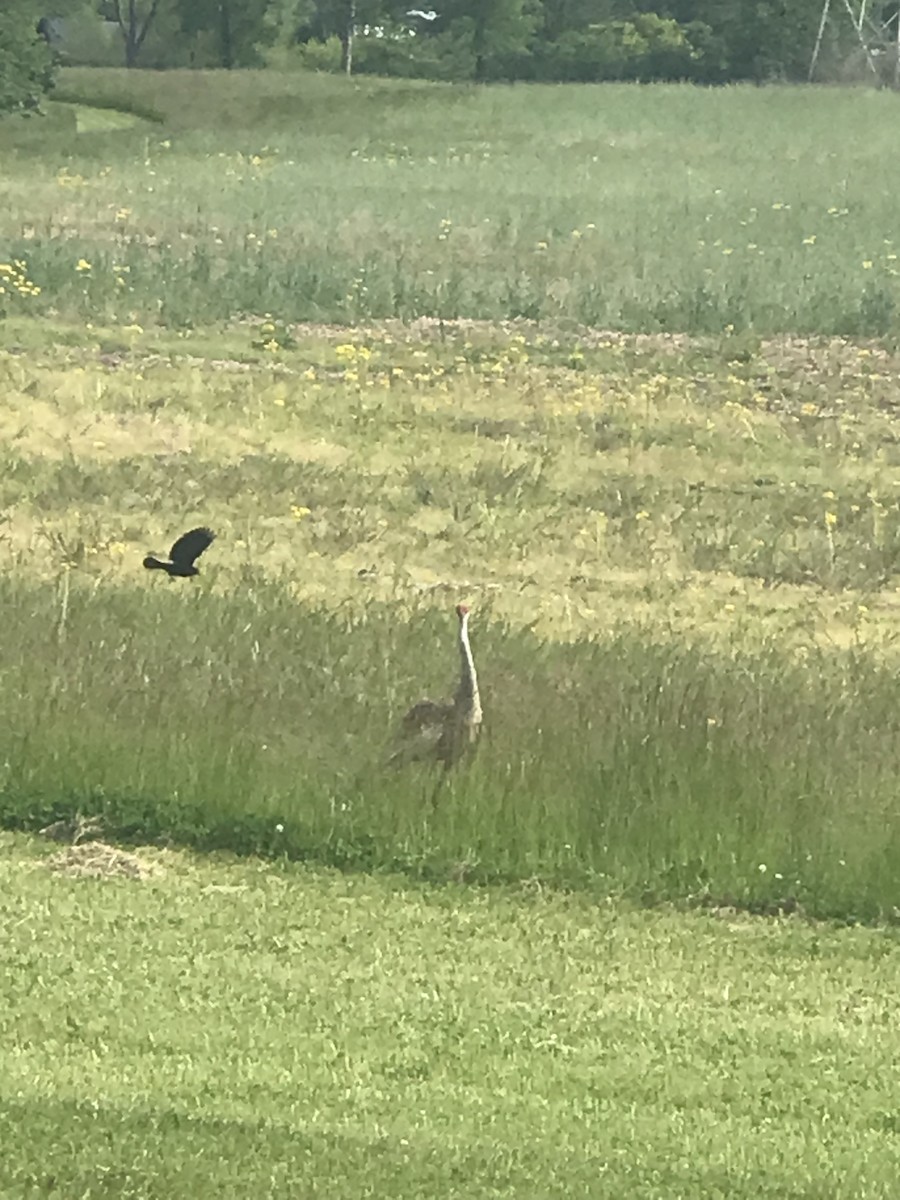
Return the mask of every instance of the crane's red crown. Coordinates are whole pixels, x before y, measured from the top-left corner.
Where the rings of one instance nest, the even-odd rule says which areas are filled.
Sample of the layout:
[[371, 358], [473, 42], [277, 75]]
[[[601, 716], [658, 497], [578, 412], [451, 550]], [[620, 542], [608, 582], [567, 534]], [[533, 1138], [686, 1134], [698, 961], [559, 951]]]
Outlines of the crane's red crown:
[[457, 606], [456, 611], [457, 615], [461, 618], [467, 615], [470, 611], [468, 606], [461, 604]]

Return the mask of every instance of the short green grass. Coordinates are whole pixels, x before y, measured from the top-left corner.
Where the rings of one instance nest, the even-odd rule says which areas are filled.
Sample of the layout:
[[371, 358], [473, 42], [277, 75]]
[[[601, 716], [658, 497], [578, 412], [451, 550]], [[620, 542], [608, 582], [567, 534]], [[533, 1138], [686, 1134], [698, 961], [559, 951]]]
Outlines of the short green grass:
[[[1, 299], [7, 310], [186, 327], [247, 313], [351, 323], [374, 318], [452, 317], [561, 319], [622, 330], [717, 332], [728, 326], [771, 332], [897, 335], [900, 296], [894, 204], [893, 97], [888, 93], [833, 89], [576, 86], [473, 87], [268, 72], [152, 72], [74, 69], [63, 72], [58, 97], [45, 122], [0, 124], [5, 203], [0, 218], [0, 241], [42, 291], [10, 287]], [[112, 129], [107, 114], [116, 107], [141, 121]]]
[[895, 1081], [889, 1067], [898, 1052], [898, 957], [893, 933], [754, 920], [729, 911], [689, 916], [641, 912], [533, 889], [419, 888], [388, 879], [195, 860], [173, 852], [143, 851], [159, 872], [147, 882], [77, 879], [48, 873], [25, 838], [0, 839], [0, 913], [5, 935], [0, 1004], [0, 1193], [11, 1196], [156, 1198], [192, 1196], [595, 1197], [894, 1197], [899, 1171]]

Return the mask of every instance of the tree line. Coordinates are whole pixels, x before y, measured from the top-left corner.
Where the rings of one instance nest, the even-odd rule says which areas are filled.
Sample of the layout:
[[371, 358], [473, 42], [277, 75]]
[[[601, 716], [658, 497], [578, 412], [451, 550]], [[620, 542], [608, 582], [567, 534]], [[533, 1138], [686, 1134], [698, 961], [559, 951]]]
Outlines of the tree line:
[[874, 59], [861, 45], [881, 39], [876, 55], [896, 44], [899, 0], [869, 2], [865, 29], [857, 32], [852, 25], [853, 2], [832, 0], [830, 20], [819, 30], [826, 0], [433, 0], [337, 0], [4, 0], [0, 12], [0, 111], [33, 109], [52, 77], [53, 65], [61, 60], [90, 65], [220, 68], [299, 65], [325, 70], [478, 82], [522, 80], [568, 82], [682, 80], [705, 84], [805, 80], [819, 32], [824, 32], [819, 59], [825, 74], [857, 53], [872, 67]]

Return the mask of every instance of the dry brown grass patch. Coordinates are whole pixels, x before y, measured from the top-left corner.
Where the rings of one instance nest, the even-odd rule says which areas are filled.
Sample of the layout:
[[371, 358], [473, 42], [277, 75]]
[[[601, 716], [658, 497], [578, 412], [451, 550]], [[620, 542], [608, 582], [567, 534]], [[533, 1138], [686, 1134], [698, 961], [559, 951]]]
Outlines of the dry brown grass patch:
[[48, 870], [75, 878], [124, 878], [142, 881], [157, 873], [157, 868], [133, 854], [99, 841], [92, 841], [66, 847], [44, 860]]

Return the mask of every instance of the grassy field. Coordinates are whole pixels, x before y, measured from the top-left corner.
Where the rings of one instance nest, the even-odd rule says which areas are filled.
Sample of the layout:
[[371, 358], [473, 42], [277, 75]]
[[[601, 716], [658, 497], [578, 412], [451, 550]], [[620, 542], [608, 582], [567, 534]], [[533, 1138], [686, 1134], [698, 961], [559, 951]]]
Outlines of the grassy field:
[[[632, 275], [653, 288], [700, 260], [675, 233], [670, 152], [679, 154], [688, 223], [715, 201], [695, 173], [727, 169], [748, 206], [765, 175], [750, 129], [762, 110], [804, 114], [804, 145], [834, 181], [834, 154], [869, 155], [879, 143], [845, 135], [888, 97], [826, 91], [645, 89], [473, 89], [239, 73], [234, 76], [70, 71], [46, 125], [9, 123], [8, 235], [22, 238], [6, 263], [0, 499], [6, 567], [0, 597], [18, 631], [0, 650], [6, 689], [0, 743], [5, 821], [32, 827], [74, 811], [103, 816], [108, 833], [477, 880], [530, 877], [646, 898], [714, 898], [870, 919], [896, 915], [900, 824], [895, 809], [896, 725], [893, 677], [900, 578], [895, 412], [898, 359], [889, 342], [769, 337], [730, 325], [709, 336], [655, 333], [644, 312], [637, 337], [585, 329], [566, 305], [538, 309], [543, 321], [450, 320], [460, 306], [387, 308], [417, 321], [361, 320], [384, 306], [321, 307], [309, 277], [291, 275], [292, 306], [272, 301], [283, 270], [310, 269], [330, 288], [346, 266], [400, 245], [404, 286], [426, 267], [439, 289], [458, 266], [475, 313], [498, 315], [478, 279], [528, 278], [521, 255], [555, 266], [530, 280], [546, 300], [557, 274], [575, 289], [624, 277], [580, 253], [593, 237], [626, 249], [625, 209], [647, 265], [653, 227], [660, 269]], [[398, 715], [423, 694], [450, 695], [454, 669], [452, 605], [469, 600], [489, 717], [483, 752], [431, 812], [427, 774], [384, 769]], [[140, 571], [140, 558], [201, 520], [220, 533], [200, 580], [176, 587]], [[787, 181], [769, 206], [752, 205], [770, 240], [808, 210], [815, 176], [770, 141], [764, 152]], [[597, 175], [565, 169], [554, 153], [593, 163], [588, 132], [631, 162], [631, 173], [605, 174], [610, 223], [588, 221]], [[872, 186], [831, 216], [872, 239], [882, 192]], [[635, 210], [634, 189], [652, 149], [667, 197]], [[799, 298], [784, 240], [764, 279]], [[354, 326], [286, 322], [305, 310], [358, 321]], [[490, 128], [498, 150], [475, 154], [464, 135]], [[810, 284], [843, 295], [821, 260]], [[375, 152], [390, 130], [408, 154]], [[685, 142], [659, 138], [678, 112]], [[58, 287], [39, 263], [65, 263]], [[423, 238], [425, 209], [436, 214], [432, 238]], [[733, 257], [716, 250], [718, 279]], [[795, 254], [823, 251], [818, 235]], [[174, 320], [168, 295], [192, 318]]]
[[[893, 1078], [900, 829], [897, 796], [900, 507], [891, 96], [826, 90], [633, 88], [474, 89], [282, 76], [69, 72], [45, 122], [0, 123], [6, 203], [0, 213], [0, 706], [0, 823], [24, 831], [80, 816], [155, 868], [147, 879], [82, 880], [45, 872], [37, 842], [7, 832], [0, 842], [0, 919], [9, 943], [0, 992], [0, 1196], [127, 1196], [893, 1197], [898, 1172]], [[468, 601], [487, 720], [478, 753], [436, 796], [428, 767], [387, 768], [399, 717], [418, 698], [449, 698], [457, 668], [453, 606]], [[171, 582], [140, 562], [200, 522], [218, 532], [197, 579]]]
[[[55, 312], [83, 319], [189, 327], [250, 312], [288, 319], [343, 321], [416, 316], [559, 319], [630, 331], [721, 332], [726, 325], [769, 332], [895, 335], [899, 326], [892, 95], [831, 89], [642, 87], [472, 87], [254, 72], [208, 73], [68, 70], [43, 125], [0, 124], [6, 202], [0, 218], [0, 238], [40, 290], [7, 288], [9, 311]], [[131, 128], [109, 106], [138, 114]], [[77, 106], [83, 100], [108, 106], [105, 111]]]
[[[4, 693], [0, 740], [5, 820], [34, 827], [66, 813], [102, 814], [111, 833], [456, 878], [527, 877], [641, 897], [727, 897], [751, 904], [799, 903], [809, 912], [868, 918], [896, 913], [900, 826], [895, 805], [898, 503], [890, 428], [898, 365], [885, 351], [837, 344], [562, 339], [542, 333], [429, 327], [297, 331], [293, 349], [270, 348], [284, 332], [247, 325], [211, 336], [53, 328], [27, 321], [7, 325], [10, 348], [0, 360], [5, 570], [0, 599], [18, 633], [0, 646]], [[428, 773], [384, 769], [398, 717], [421, 695], [450, 696], [456, 669], [452, 605], [474, 604], [473, 634], [489, 718], [482, 752], [430, 811]], [[198, 580], [174, 584], [141, 571], [145, 551], [165, 549], [177, 530], [203, 519], [220, 533]]]
[[898, 955], [890, 932], [818, 929], [795, 921], [762, 922], [730, 912], [689, 916], [640, 912], [527, 889], [416, 888], [391, 880], [193, 860], [171, 852], [141, 851], [157, 872], [146, 881], [73, 879], [47, 872], [25, 839], [0, 839], [0, 918], [6, 931], [0, 999], [0, 1194], [11, 1197], [347, 1197], [730, 1197], [894, 1197], [898, 1172], [896, 1085], [889, 1065], [898, 1054]]

